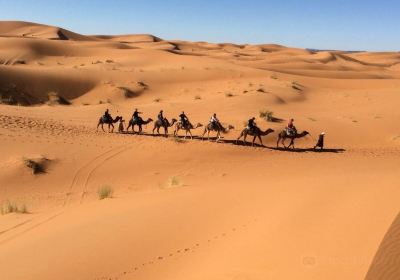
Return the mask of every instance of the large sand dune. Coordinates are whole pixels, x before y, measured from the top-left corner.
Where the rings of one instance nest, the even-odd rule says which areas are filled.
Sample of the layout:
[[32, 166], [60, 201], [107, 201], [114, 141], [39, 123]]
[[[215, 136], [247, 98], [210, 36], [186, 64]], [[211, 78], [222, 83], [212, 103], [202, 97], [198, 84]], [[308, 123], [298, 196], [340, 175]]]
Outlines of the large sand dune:
[[[133, 35], [81, 35], [61, 28], [25, 22], [0, 22], [0, 203], [4, 212], [0, 217], [0, 279], [197, 279], [240, 280], [283, 279], [316, 280], [357, 279], [378, 280], [399, 279], [399, 217], [400, 125], [399, 121], [400, 55], [396, 52], [384, 53], [306, 50], [271, 44], [251, 45], [200, 42], [170, 41], [146, 34]], [[184, 109], [193, 123], [207, 124], [212, 113], [216, 112], [224, 125], [236, 127], [219, 142], [200, 140], [203, 127], [191, 131], [196, 137], [192, 140], [152, 135], [153, 122], [144, 127], [144, 135], [96, 131], [97, 122], [107, 107], [114, 116], [121, 115], [128, 121], [135, 107], [144, 113], [142, 117], [155, 119], [161, 108], [170, 121]], [[261, 129], [273, 128], [275, 132], [262, 138], [264, 145], [248, 146], [234, 143], [246, 121], [254, 115]], [[300, 131], [307, 130], [312, 135], [296, 140], [295, 151], [275, 149], [277, 136], [291, 116]], [[321, 131], [326, 131], [326, 151], [312, 151], [316, 138]], [[98, 190], [105, 185], [112, 187], [114, 198], [99, 200]], [[270, 110], [281, 122], [268, 122], [259, 116], [259, 112]], [[40, 166], [34, 170], [33, 162]]]

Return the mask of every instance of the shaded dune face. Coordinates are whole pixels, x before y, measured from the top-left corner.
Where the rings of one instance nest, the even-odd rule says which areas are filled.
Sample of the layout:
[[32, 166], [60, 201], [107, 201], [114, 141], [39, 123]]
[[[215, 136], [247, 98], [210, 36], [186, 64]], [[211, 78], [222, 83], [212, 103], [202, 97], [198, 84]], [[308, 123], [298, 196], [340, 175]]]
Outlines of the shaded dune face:
[[369, 269], [365, 279], [368, 280], [396, 280], [400, 279], [400, 213], [395, 219], [382, 241], [374, 258]]

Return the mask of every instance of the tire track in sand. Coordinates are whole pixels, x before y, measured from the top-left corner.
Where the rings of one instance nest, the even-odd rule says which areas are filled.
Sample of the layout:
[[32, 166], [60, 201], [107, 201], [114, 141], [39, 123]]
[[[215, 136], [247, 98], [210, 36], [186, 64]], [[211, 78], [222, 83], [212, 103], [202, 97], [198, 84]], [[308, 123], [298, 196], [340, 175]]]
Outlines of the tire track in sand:
[[[92, 159], [83, 166], [77, 170], [69, 187], [69, 192], [72, 192], [75, 187], [81, 185], [82, 190], [83, 189], [81, 198], [79, 203], [82, 203], [85, 194], [87, 190], [87, 186], [90, 179], [93, 173], [100, 167], [110, 159], [115, 157], [125, 151], [131, 148], [133, 144], [124, 145], [113, 148], [98, 155]], [[8, 242], [13, 240], [18, 237], [35, 229], [51, 221], [64, 213], [64, 209], [56, 213], [51, 215], [32, 225], [0, 241], [0, 246]], [[38, 219], [31, 219], [9, 228], [0, 232], [0, 234], [12, 233], [18, 229], [29, 223], [31, 224]], [[66, 198], [63, 203], [62, 208], [66, 207], [70, 200], [70, 195], [67, 194]]]
[[76, 171], [74, 175], [73, 179], [68, 189], [66, 199], [64, 200], [63, 207], [64, 207], [70, 202], [70, 198], [74, 190], [81, 185], [82, 193], [86, 192], [88, 181], [93, 171], [103, 164], [107, 161], [109, 157], [113, 157], [121, 152], [129, 149], [124, 145], [110, 149], [98, 155], [90, 160]]

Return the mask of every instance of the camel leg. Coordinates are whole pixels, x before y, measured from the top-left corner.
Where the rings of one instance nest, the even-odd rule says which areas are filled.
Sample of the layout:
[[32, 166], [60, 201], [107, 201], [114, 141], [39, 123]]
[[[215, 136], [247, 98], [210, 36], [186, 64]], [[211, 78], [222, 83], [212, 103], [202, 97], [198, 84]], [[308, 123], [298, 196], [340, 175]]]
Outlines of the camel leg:
[[236, 140], [236, 144], [238, 144], [239, 139], [243, 136], [243, 134], [242, 132]]
[[285, 149], [289, 148], [285, 146], [285, 138], [282, 138], [282, 144]]
[[252, 146], [254, 146], [255, 140], [257, 136], [255, 135], [253, 138], [252, 142]]
[[247, 134], [244, 134], [243, 139], [243, 144], [246, 145], [247, 145], [247, 140], [246, 142]]
[[98, 129], [101, 124], [101, 122], [99, 122], [97, 126], [96, 132], [97, 130], [98, 132]]
[[153, 136], [154, 134], [155, 129], [156, 131], [156, 126], [155, 125], [152, 131]]
[[281, 139], [281, 138], [279, 134], [276, 147], [279, 148], [279, 143]]
[[112, 124], [110, 124], [111, 128], [112, 126], [111, 133], [113, 133], [114, 127], [114, 125]]
[[208, 130], [207, 135], [207, 139], [209, 142], [210, 138], [210, 130]]
[[292, 145], [293, 150], [295, 148], [294, 145], [294, 139], [291, 139], [290, 145], [287, 147], [291, 147]]
[[220, 131], [217, 131], [217, 137], [216, 142], [219, 142], [220, 138]]
[[202, 140], [204, 140], [204, 136], [207, 131], [207, 128], [205, 128], [203, 133], [202, 136]]
[[259, 139], [262, 146], [264, 146], [262, 140], [261, 136], [259, 135], [258, 134], [258, 139]]

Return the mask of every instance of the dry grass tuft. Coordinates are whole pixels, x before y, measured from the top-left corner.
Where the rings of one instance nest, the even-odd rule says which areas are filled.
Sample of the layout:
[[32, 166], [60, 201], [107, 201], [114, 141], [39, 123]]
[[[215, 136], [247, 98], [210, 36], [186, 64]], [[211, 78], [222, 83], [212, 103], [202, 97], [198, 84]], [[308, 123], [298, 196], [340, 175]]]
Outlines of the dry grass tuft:
[[260, 110], [259, 116], [264, 119], [268, 121], [272, 121], [273, 117], [273, 113], [274, 114], [272, 111], [266, 110], [262, 110], [261, 112]]
[[39, 174], [40, 173], [44, 173], [45, 171], [45, 169], [42, 163], [36, 161], [31, 159], [24, 159], [24, 162], [25, 166], [31, 169], [33, 175]]
[[106, 198], [111, 198], [113, 193], [113, 189], [109, 186], [107, 185], [105, 185], [101, 187], [98, 190], [98, 196], [100, 200], [102, 200]]
[[71, 101], [70, 103], [68, 100], [61, 96], [56, 92], [49, 92], [48, 95], [48, 104], [51, 105], [71, 105]]
[[25, 204], [18, 205], [14, 202], [13, 202], [8, 201], [3, 204], [0, 205], [0, 211], [1, 215], [3, 215], [11, 213], [16, 213], [25, 214], [29, 213], [29, 212]]

